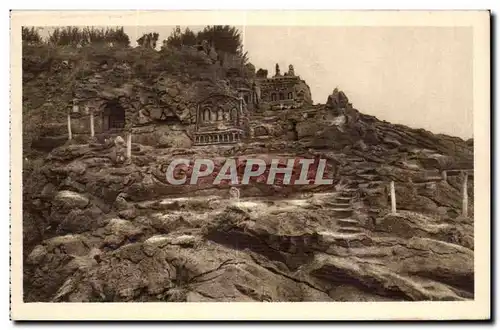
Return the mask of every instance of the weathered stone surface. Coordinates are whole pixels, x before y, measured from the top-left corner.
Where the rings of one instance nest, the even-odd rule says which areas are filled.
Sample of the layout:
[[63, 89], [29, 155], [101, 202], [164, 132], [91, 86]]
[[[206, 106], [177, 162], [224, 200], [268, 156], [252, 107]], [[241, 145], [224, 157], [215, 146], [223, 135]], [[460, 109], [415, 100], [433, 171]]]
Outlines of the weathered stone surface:
[[59, 207], [67, 209], [71, 209], [78, 208], [82, 209], [89, 205], [89, 199], [81, 194], [75, 192], [64, 190], [65, 191], [60, 191], [55, 195], [54, 201]]
[[83, 237], [78, 235], [68, 234], [69, 235], [59, 236], [55, 237], [45, 242], [46, 247], [48, 252], [54, 252], [56, 248], [61, 251], [70, 255], [82, 256], [87, 254], [89, 250], [87, 246]]
[[34, 265], [40, 264], [43, 260], [44, 258], [47, 254], [47, 250], [43, 245], [39, 245], [35, 247], [29, 255], [28, 258], [27, 262]]
[[[469, 184], [469, 217], [461, 217], [461, 181], [458, 177], [438, 178], [443, 169], [473, 168], [473, 142], [389, 123], [355, 110], [344, 93], [336, 88], [324, 105], [305, 104], [297, 108], [266, 111], [257, 107], [244, 120], [251, 133], [242, 144], [192, 147], [197, 101], [216, 91], [236, 95], [235, 82], [250, 84], [245, 77], [233, 78], [224, 76], [225, 67], [213, 65], [214, 55], [191, 47], [180, 51], [147, 53], [134, 49], [127, 51], [141, 58], [141, 63], [114, 61], [112, 55], [106, 65], [89, 62], [88, 72], [98, 67], [99, 73], [78, 76], [74, 82], [76, 97], [100, 109], [114, 99], [126, 110], [126, 119], [138, 123], [132, 130], [132, 160], [116, 161], [126, 150], [123, 132], [98, 137], [90, 142], [87, 135], [67, 142], [65, 126], [47, 128], [44, 137], [64, 136], [64, 144], [58, 147], [44, 146], [50, 152], [25, 179], [23, 242], [25, 246], [25, 301], [109, 302], [114, 301], [329, 301], [456, 300], [474, 299], [473, 249], [474, 245], [473, 179]], [[256, 155], [266, 158], [314, 157], [327, 159], [334, 184], [321, 186], [269, 185], [261, 182], [241, 187], [239, 203], [229, 199], [229, 185], [213, 185], [211, 176], [203, 178], [197, 185], [170, 186], [165, 178], [166, 167], [177, 156], [190, 159], [236, 157], [251, 158]], [[61, 91], [47, 87], [49, 91], [40, 96], [44, 109], [65, 109], [66, 101], [60, 105], [55, 102]], [[396, 181], [397, 214], [390, 214], [389, 181]], [[43, 72], [30, 78], [39, 84], [48, 81]], [[30, 60], [23, 58], [23, 74], [29, 74]], [[27, 87], [40, 93], [40, 87], [29, 82]], [[59, 121], [65, 124], [66, 114], [64, 110]], [[61, 74], [56, 81], [64, 81], [68, 76]], [[187, 63], [176, 63], [177, 57], [185, 59]], [[266, 73], [261, 70], [256, 73], [262, 78]], [[34, 97], [26, 105], [33, 106]], [[148, 75], [139, 74], [147, 69]]]
[[81, 233], [94, 230], [105, 225], [106, 221], [103, 213], [101, 209], [94, 205], [84, 210], [76, 209], [72, 210], [59, 224], [57, 228], [57, 232], [61, 234], [68, 233]]

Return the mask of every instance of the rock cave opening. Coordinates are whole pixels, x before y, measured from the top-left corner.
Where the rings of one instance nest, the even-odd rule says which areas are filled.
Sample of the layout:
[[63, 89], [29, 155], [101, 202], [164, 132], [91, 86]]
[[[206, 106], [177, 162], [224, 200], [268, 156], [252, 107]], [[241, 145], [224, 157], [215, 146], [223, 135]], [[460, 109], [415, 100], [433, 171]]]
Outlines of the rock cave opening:
[[125, 127], [125, 110], [116, 99], [107, 103], [104, 109], [103, 114], [103, 129], [107, 131], [109, 130], [122, 129]]

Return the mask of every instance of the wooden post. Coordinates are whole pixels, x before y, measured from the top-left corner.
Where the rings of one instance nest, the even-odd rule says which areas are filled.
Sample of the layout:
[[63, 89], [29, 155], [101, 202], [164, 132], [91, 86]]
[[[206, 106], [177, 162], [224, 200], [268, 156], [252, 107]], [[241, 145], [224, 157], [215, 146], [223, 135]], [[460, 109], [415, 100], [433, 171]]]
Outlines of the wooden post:
[[468, 191], [467, 186], [468, 188], [467, 180], [468, 182], [468, 176], [466, 172], [462, 172], [463, 179], [462, 190], [463, 199], [462, 202], [462, 215], [465, 217], [469, 216], [468, 215]]
[[94, 137], [95, 136], [94, 125], [94, 117], [92, 109], [90, 112], [90, 127], [91, 137]]
[[71, 140], [72, 140], [72, 136], [71, 123], [71, 115], [72, 114], [68, 113], [67, 118], [68, 134], [68, 139]]
[[391, 203], [391, 213], [394, 214], [396, 213], [396, 203], [395, 188], [394, 181], [391, 181], [390, 185]]
[[447, 180], [447, 174], [446, 170], [443, 170], [442, 173], [442, 180], [446, 182]]
[[126, 155], [127, 159], [131, 159], [131, 155], [132, 139], [132, 134], [129, 132], [127, 135], [127, 153]]

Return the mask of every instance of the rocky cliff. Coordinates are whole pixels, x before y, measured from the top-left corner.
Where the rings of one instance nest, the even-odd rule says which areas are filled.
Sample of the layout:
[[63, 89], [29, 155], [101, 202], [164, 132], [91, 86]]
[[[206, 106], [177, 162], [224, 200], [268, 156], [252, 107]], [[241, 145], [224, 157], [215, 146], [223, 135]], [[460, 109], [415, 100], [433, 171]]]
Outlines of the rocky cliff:
[[[195, 147], [180, 144], [133, 141], [131, 162], [116, 165], [113, 155], [115, 148], [112, 143], [95, 141], [62, 141], [49, 147], [50, 153], [27, 158], [24, 179], [24, 301], [380, 301], [403, 300], [464, 300], [474, 298], [473, 177], [468, 182], [469, 216], [461, 216], [462, 200], [460, 170], [473, 169], [473, 142], [385, 122], [356, 110], [342, 91], [335, 90], [325, 104], [298, 109], [249, 114], [250, 135], [240, 144]], [[187, 53], [175, 61], [163, 62], [162, 55], [152, 51], [140, 63], [156, 68], [147, 75], [137, 74], [115, 54], [89, 65], [99, 66], [101, 71], [90, 70], [72, 86], [75, 93], [96, 93], [104, 99], [109, 94], [130, 98], [130, 104], [151, 114], [157, 109], [171, 108], [187, 126], [191, 106], [208, 85], [214, 89], [228, 87], [220, 80], [201, 76], [214, 68], [208, 60], [194, 67]], [[227, 157], [250, 158], [257, 156], [267, 159], [299, 157], [328, 159], [328, 170], [335, 183], [325, 186], [298, 186], [255, 184], [240, 187], [241, 199], [229, 199], [229, 185], [215, 185], [209, 180], [196, 185], [171, 186], [165, 179], [166, 168], [172, 159], [178, 157], [220, 159], [219, 167]], [[25, 108], [51, 108], [64, 103], [65, 79], [76, 72], [66, 66], [88, 66], [86, 61], [74, 61], [65, 57], [43, 65], [31, 55], [25, 58], [24, 83]], [[396, 182], [397, 213], [390, 213], [389, 181]], [[105, 79], [110, 89], [93, 88], [93, 79]], [[122, 56], [126, 57], [144, 50], [124, 50]], [[183, 69], [160, 68], [160, 65], [177, 65]], [[122, 80], [114, 86], [112, 81], [120, 75]], [[45, 138], [58, 136], [45, 131]], [[133, 87], [132, 92], [123, 87], [128, 84]], [[58, 116], [48, 113], [55, 123]]]

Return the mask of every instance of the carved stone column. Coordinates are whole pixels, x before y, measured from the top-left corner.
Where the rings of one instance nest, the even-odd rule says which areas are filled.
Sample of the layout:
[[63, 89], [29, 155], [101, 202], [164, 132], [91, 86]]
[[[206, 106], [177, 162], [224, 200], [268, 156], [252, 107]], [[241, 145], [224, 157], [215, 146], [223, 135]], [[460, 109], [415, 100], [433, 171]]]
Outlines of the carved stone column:
[[71, 115], [68, 111], [67, 120], [68, 135], [68, 139], [71, 140], [72, 140], [72, 136], [71, 121]]
[[131, 159], [131, 155], [132, 139], [132, 134], [133, 133], [129, 132], [127, 134], [127, 148], [126, 155], [127, 159]]
[[91, 137], [94, 137], [95, 136], [94, 123], [94, 116], [92, 108], [90, 111], [90, 127]]
[[465, 217], [469, 216], [468, 215], [468, 176], [466, 172], [462, 172], [462, 215]]
[[391, 212], [392, 214], [396, 214], [396, 203], [395, 186], [394, 181], [391, 181], [390, 185], [391, 203]]

